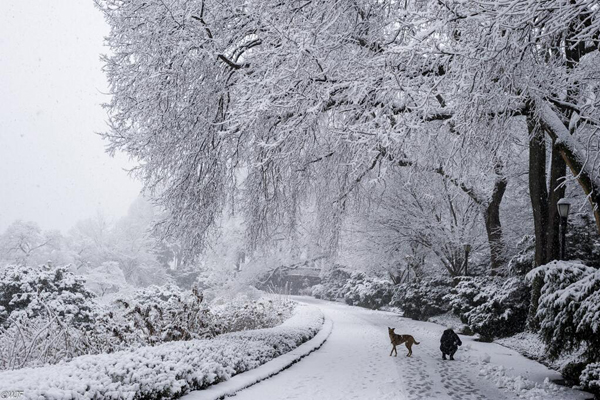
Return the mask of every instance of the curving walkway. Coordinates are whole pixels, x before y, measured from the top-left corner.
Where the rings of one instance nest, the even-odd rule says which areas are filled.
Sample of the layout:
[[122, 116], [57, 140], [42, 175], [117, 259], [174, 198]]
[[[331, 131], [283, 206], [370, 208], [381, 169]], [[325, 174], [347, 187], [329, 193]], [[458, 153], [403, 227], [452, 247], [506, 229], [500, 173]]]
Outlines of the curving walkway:
[[[342, 399], [406, 399], [410, 400], [433, 399], [469, 400], [531, 399], [556, 400], [590, 398], [588, 394], [555, 385], [544, 380], [559, 378], [557, 373], [506, 348], [495, 344], [474, 342], [470, 337], [460, 336], [464, 343], [455, 356], [456, 361], [443, 361], [438, 348], [443, 326], [401, 318], [392, 313], [376, 311], [308, 298], [299, 298], [297, 300], [319, 306], [327, 317], [333, 321], [333, 331], [321, 348], [288, 369], [275, 376], [237, 393], [235, 400], [252, 400], [313, 399], [325, 400]], [[406, 358], [406, 347], [398, 347], [399, 357], [388, 357], [391, 350], [386, 326], [397, 327], [396, 332], [412, 334], [421, 345], [413, 346], [413, 358]]]

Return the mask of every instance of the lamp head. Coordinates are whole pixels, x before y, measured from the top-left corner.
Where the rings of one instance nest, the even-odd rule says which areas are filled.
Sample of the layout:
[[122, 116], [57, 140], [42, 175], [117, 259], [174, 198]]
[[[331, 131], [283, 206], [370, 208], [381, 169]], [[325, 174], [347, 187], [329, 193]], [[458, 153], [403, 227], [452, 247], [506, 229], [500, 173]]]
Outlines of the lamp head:
[[567, 218], [569, 213], [570, 205], [570, 201], [564, 198], [563, 198], [558, 201], [557, 206], [559, 214], [561, 218]]

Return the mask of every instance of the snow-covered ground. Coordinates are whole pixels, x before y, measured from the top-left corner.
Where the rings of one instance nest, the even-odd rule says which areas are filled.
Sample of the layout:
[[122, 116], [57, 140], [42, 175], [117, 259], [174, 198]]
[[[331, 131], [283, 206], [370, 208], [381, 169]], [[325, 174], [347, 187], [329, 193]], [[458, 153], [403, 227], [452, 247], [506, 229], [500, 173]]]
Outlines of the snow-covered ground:
[[[300, 301], [317, 305], [333, 323], [333, 332], [321, 348], [281, 373], [240, 392], [235, 396], [236, 400], [301, 399], [372, 399], [383, 400], [390, 399], [409, 400], [434, 399], [471, 400], [530, 399], [548, 400], [589, 399], [589, 394], [553, 384], [551, 380], [561, 378], [558, 373], [513, 351], [497, 344], [476, 342], [470, 337], [462, 336], [463, 345], [456, 354], [456, 361], [442, 361], [439, 349], [439, 339], [445, 327], [436, 324], [405, 319], [389, 312], [374, 311], [308, 298], [299, 298]], [[387, 326], [395, 327], [398, 334], [412, 334], [421, 345], [413, 346], [413, 358], [406, 357], [406, 348], [400, 348], [398, 357], [389, 357], [390, 347]]]

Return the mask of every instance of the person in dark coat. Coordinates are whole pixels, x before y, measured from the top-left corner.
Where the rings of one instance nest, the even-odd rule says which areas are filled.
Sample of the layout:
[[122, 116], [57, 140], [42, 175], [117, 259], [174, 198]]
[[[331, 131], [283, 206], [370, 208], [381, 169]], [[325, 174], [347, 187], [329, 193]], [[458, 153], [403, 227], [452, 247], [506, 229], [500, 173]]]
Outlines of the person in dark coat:
[[443, 332], [441, 339], [441, 344], [440, 349], [442, 352], [442, 358], [446, 361], [446, 355], [449, 355], [450, 360], [454, 360], [454, 355], [458, 348], [462, 343], [458, 335], [451, 329], [448, 329]]

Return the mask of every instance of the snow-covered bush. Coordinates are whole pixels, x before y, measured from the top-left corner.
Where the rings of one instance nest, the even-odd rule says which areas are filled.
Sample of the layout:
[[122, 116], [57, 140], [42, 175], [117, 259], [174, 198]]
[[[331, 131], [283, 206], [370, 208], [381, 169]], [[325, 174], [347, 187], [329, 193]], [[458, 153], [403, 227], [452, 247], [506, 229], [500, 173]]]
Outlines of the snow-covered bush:
[[211, 318], [213, 322], [213, 326], [217, 327], [221, 333], [274, 327], [290, 317], [293, 307], [293, 302], [281, 298], [277, 301], [263, 298], [255, 300], [250, 300], [237, 298], [220, 306], [215, 306], [211, 307]]
[[535, 255], [535, 237], [531, 235], [526, 235], [521, 239], [517, 245], [518, 252], [509, 262], [508, 267], [508, 271], [511, 276], [518, 276], [527, 274], [535, 265], [534, 259]]
[[566, 352], [570, 352], [585, 345], [584, 355], [588, 362], [600, 362], [600, 270], [576, 262], [554, 261], [530, 271], [527, 277], [531, 281], [541, 277], [543, 281], [537, 312], [537, 316], [540, 322], [540, 331], [542, 338], [547, 345], [548, 356], [552, 359], [557, 357]]
[[429, 317], [447, 312], [450, 308], [445, 297], [449, 292], [451, 287], [451, 281], [443, 278], [435, 279], [424, 279], [409, 283], [399, 285], [394, 288], [394, 294], [390, 304], [391, 306], [400, 308], [404, 312], [404, 316], [410, 318], [418, 320], [427, 320]]
[[152, 286], [135, 291], [131, 296], [116, 299], [111, 307], [99, 316], [94, 331], [98, 338], [98, 343], [112, 351], [173, 341], [194, 339], [214, 336], [220, 332], [214, 329], [213, 319], [208, 308], [203, 302], [202, 295], [196, 291], [182, 291], [174, 285]]
[[94, 294], [86, 289], [83, 280], [73, 274], [67, 266], [53, 267], [45, 266], [37, 268], [14, 265], [8, 265], [0, 268], [0, 369], [8, 369], [55, 363], [62, 359], [68, 358], [85, 353], [89, 339], [86, 332], [92, 329], [95, 322], [96, 304], [93, 300]]
[[248, 329], [266, 328], [281, 324], [290, 314], [293, 302], [280, 301], [237, 299], [220, 306], [209, 307], [203, 300], [202, 294], [195, 290], [183, 291], [171, 284], [163, 287], [151, 286], [118, 298], [111, 305], [100, 305], [95, 301], [93, 293], [87, 290], [80, 278], [72, 274], [66, 267], [32, 269], [16, 266], [8, 266], [1, 270], [0, 291], [2, 323], [0, 327], [0, 369], [11, 369], [52, 364], [81, 355], [105, 353], [174, 341], [208, 338], [224, 333]]
[[300, 306], [291, 318], [274, 328], [225, 334], [212, 339], [193, 340], [185, 342], [172, 342], [153, 347], [142, 347], [132, 351], [122, 351], [111, 354], [89, 355], [76, 358], [69, 362], [47, 367], [0, 372], [0, 391], [19, 389], [24, 391], [22, 398], [27, 399], [43, 398], [49, 400], [72, 398], [107, 399], [167, 399], [179, 397], [188, 392], [228, 379], [234, 375], [256, 367], [291, 350], [314, 336], [322, 326], [324, 316], [316, 307]]
[[[580, 378], [582, 373], [585, 369], [588, 363], [579, 361], [570, 361], [562, 364], [560, 368], [560, 372], [566, 384], [572, 386], [580, 384]], [[545, 351], [545, 346], [541, 342], [541, 346]]]
[[38, 366], [56, 363], [64, 359], [68, 359], [88, 352], [90, 342], [92, 339], [85, 330], [72, 324], [57, 316], [51, 309], [47, 309], [47, 314], [41, 314], [31, 318], [22, 315], [14, 319], [10, 317], [6, 326], [0, 329], [0, 370], [20, 368], [27, 366]]
[[567, 230], [567, 241], [568, 245], [566, 249], [567, 253], [567, 259], [572, 260], [580, 260], [583, 264], [600, 269], [600, 238], [594, 222], [590, 215], [586, 213], [581, 213], [569, 218], [569, 226]]
[[96, 296], [84, 286], [84, 280], [71, 272], [68, 266], [56, 266], [27, 267], [22, 265], [6, 265], [0, 268], [0, 324], [10, 324], [12, 320], [25, 317], [33, 318], [39, 315], [46, 315], [48, 311], [65, 321], [77, 325], [89, 325], [93, 320], [93, 311], [94, 303], [89, 301]]
[[[327, 289], [325, 285], [321, 284], [318, 284], [311, 287], [312, 288], [305, 289], [305, 294], [311, 295], [312, 296], [318, 299], [328, 299], [327, 294]], [[0, 312], [1, 314], [1, 310], [0, 308]]]
[[588, 364], [580, 376], [580, 383], [584, 389], [589, 391], [597, 395], [600, 395], [600, 362]]
[[483, 339], [490, 340], [494, 338], [508, 336], [525, 330], [530, 294], [530, 288], [519, 278], [513, 277], [505, 280], [501, 278], [475, 277], [462, 277], [460, 281], [450, 292], [446, 297], [454, 313], [475, 332], [480, 334]]
[[354, 272], [346, 283], [342, 289], [344, 296], [344, 301], [348, 304], [373, 309], [378, 309], [389, 304], [392, 298], [393, 292], [393, 284], [389, 281], [374, 277], [369, 277], [362, 273], [358, 272]]
[[373, 309], [378, 309], [389, 304], [393, 294], [393, 285], [390, 281], [367, 275], [362, 272], [351, 272], [339, 266], [335, 266], [322, 275], [322, 283], [312, 287], [310, 294], [317, 298], [332, 300], [343, 300], [348, 304]]
[[313, 287], [312, 295], [317, 298], [332, 300], [343, 299], [345, 294], [344, 289], [347, 283], [351, 278], [352, 274], [351, 272], [338, 265], [336, 265], [326, 271], [322, 276], [322, 283], [314, 286]]

